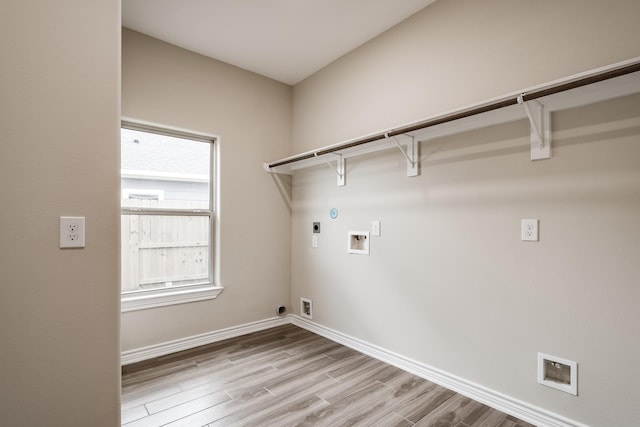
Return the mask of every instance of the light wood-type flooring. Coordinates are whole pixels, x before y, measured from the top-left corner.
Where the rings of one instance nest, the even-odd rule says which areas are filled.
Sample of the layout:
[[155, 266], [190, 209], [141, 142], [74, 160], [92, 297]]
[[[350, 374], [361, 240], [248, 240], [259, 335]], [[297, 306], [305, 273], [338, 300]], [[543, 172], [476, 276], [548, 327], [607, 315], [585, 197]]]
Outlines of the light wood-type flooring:
[[293, 325], [287, 325], [123, 367], [122, 386], [122, 424], [128, 427], [151, 426], [292, 426], [400, 426], [523, 427], [531, 425], [425, 380]]

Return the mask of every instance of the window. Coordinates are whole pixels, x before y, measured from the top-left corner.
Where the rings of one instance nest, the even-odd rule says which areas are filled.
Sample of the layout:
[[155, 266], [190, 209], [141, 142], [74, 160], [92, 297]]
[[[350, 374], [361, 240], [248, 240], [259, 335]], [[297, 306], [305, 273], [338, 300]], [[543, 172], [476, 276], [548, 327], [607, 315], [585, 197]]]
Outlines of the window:
[[214, 298], [221, 292], [222, 288], [214, 285], [212, 268], [213, 260], [214, 201], [213, 192], [214, 138], [207, 137], [123, 122], [121, 132], [121, 273], [122, 311], [127, 311]]

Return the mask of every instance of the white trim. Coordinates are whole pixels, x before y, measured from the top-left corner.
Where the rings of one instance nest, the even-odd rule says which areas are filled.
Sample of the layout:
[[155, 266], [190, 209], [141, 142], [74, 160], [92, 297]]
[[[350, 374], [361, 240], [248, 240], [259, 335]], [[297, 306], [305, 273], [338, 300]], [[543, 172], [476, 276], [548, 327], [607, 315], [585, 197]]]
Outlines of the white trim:
[[170, 305], [194, 302], [211, 299], [215, 299], [225, 288], [216, 286], [203, 287], [194, 289], [187, 287], [184, 289], [172, 288], [168, 291], [154, 291], [146, 292], [142, 291], [129, 294], [122, 294], [121, 301], [121, 312], [125, 312], [148, 309]]
[[172, 181], [195, 182], [204, 182], [206, 183], [210, 181], [210, 175], [167, 172], [142, 170], [121, 169], [121, 178], [138, 179], [159, 180]]
[[382, 361], [440, 385], [496, 409], [538, 426], [559, 427], [587, 427], [586, 425], [516, 399], [430, 366], [358, 339], [320, 325], [295, 315], [289, 315], [292, 324], [305, 329]]
[[191, 139], [203, 142], [214, 143], [218, 142], [220, 138], [213, 134], [196, 131], [190, 129], [172, 126], [157, 122], [148, 121], [130, 117], [122, 116], [120, 127], [132, 130], [155, 133], [162, 135], [167, 135], [184, 139]]
[[121, 364], [125, 365], [193, 348], [260, 331], [291, 323], [289, 319], [285, 317], [275, 317], [272, 318], [232, 327], [184, 338], [153, 345], [137, 349], [123, 351], [121, 355]]
[[165, 200], [165, 190], [161, 189], [122, 189], [122, 199], [130, 199], [132, 195], [136, 196], [140, 195], [149, 196], [156, 196], [158, 200]]

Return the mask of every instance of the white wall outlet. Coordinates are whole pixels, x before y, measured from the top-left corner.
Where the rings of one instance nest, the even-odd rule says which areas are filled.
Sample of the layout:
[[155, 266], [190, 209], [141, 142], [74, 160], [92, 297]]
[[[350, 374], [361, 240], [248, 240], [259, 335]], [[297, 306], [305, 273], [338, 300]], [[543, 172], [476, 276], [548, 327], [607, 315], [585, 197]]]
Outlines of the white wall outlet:
[[379, 220], [375, 220], [373, 221], [372, 222], [372, 236], [379, 237], [381, 234], [381, 223]]
[[317, 248], [318, 246], [318, 236], [314, 234], [313, 236], [312, 234], [312, 248]]
[[66, 217], [60, 217], [60, 248], [85, 248], [85, 217]]
[[538, 232], [538, 219], [522, 219], [521, 230], [521, 241], [539, 241]]

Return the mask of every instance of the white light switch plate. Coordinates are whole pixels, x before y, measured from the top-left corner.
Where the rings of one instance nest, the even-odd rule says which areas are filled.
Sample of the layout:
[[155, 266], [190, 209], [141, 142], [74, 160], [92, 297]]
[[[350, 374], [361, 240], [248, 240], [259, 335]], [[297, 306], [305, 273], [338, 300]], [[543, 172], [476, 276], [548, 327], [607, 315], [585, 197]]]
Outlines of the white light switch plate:
[[381, 235], [381, 231], [380, 226], [381, 228], [381, 222], [377, 220], [373, 220], [375, 221], [372, 221], [372, 236], [374, 236], [378, 237]]

